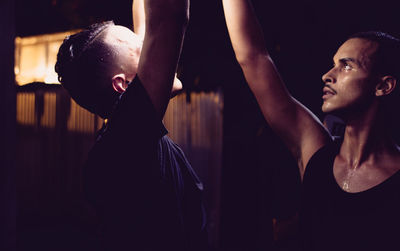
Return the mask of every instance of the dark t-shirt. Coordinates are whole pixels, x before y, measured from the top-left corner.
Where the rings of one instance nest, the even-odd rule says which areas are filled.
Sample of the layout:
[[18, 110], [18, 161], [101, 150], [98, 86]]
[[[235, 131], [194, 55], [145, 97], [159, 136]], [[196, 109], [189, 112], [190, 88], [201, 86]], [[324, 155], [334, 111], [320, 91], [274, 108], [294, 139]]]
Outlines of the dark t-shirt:
[[302, 200], [301, 223], [304, 251], [336, 251], [375, 250], [379, 251], [390, 250], [400, 250], [400, 172], [396, 173], [381, 184], [362, 192], [356, 193], [348, 193], [341, 189], [334, 178], [333, 169], [333, 162], [341, 146], [337, 141], [322, 148], [313, 155], [308, 164], [304, 175]]
[[149, 97], [137, 76], [118, 101], [113, 113], [105, 128], [100, 134], [94, 146], [89, 155], [85, 170], [84, 183], [88, 199], [94, 207], [98, 215], [101, 225], [101, 245], [106, 250], [172, 250], [176, 251], [185, 250], [203, 250], [206, 245], [205, 219], [202, 201], [202, 184], [188, 162], [181, 149], [166, 136], [167, 131], [158, 117]]

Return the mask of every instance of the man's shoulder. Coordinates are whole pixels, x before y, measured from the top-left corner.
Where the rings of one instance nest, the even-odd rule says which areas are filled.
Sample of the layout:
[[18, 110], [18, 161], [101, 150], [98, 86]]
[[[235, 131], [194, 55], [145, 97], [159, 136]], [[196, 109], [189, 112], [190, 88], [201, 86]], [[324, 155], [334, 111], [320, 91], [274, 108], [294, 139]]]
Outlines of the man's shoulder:
[[143, 140], [156, 140], [165, 135], [166, 131], [149, 97], [138, 76], [133, 80], [129, 85], [125, 92], [120, 96], [110, 118], [106, 128], [103, 132], [103, 135], [108, 135], [105, 137], [114, 137], [118, 140], [124, 141], [125, 140], [130, 140], [139, 143]]
[[333, 137], [333, 140], [325, 144], [318, 149], [312, 156], [309, 161], [307, 165], [307, 169], [309, 165], [314, 165], [317, 163], [327, 163], [338, 155], [340, 148], [342, 142], [340, 138]]

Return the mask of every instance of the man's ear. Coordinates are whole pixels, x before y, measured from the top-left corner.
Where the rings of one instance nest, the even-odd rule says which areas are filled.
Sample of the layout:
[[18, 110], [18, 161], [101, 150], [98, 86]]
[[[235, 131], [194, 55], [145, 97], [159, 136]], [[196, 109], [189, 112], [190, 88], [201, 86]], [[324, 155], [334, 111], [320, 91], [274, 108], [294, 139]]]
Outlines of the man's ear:
[[381, 82], [376, 86], [376, 90], [375, 95], [378, 96], [384, 96], [390, 94], [395, 88], [397, 84], [397, 80], [395, 77], [391, 76], [385, 76], [381, 78]]
[[121, 74], [114, 75], [114, 77], [112, 79], [112, 83], [113, 89], [119, 93], [123, 93], [126, 89], [128, 86], [128, 85], [125, 74], [121, 73]]

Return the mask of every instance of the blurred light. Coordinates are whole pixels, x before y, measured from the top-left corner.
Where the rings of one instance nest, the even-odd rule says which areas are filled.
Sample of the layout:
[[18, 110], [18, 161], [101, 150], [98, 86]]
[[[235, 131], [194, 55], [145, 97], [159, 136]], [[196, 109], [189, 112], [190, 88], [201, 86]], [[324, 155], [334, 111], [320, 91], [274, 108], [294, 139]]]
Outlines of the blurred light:
[[34, 82], [41, 82], [55, 84], [59, 83], [57, 77], [54, 67], [57, 57], [58, 49], [65, 37], [74, 33], [78, 32], [78, 30], [73, 30], [71, 31], [26, 37], [17, 37], [15, 40], [15, 65], [14, 69], [16, 77], [16, 81], [18, 85], [23, 85]]

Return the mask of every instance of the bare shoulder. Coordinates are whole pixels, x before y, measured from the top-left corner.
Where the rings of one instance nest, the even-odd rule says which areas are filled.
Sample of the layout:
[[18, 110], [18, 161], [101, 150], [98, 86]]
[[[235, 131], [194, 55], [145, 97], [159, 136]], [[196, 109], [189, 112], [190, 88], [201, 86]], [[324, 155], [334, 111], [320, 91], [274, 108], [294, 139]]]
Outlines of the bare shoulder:
[[310, 119], [305, 119], [301, 122], [303, 123], [300, 127], [299, 145], [299, 151], [297, 155], [298, 157], [298, 163], [300, 171], [302, 177], [304, 173], [308, 163], [314, 154], [323, 147], [333, 142], [333, 138], [325, 127], [320, 123], [318, 119], [314, 118]]

